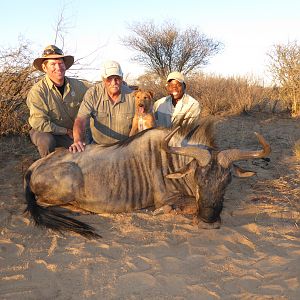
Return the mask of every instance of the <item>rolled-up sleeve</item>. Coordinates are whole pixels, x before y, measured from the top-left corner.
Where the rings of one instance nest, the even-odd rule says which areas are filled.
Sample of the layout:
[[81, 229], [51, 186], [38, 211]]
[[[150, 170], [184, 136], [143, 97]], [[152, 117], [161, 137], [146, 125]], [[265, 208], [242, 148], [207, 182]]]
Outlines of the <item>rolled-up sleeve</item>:
[[94, 106], [95, 106], [94, 102], [95, 98], [95, 87], [93, 86], [89, 88], [85, 94], [85, 95], [78, 111], [77, 117], [84, 118], [90, 117], [92, 113], [95, 109]]

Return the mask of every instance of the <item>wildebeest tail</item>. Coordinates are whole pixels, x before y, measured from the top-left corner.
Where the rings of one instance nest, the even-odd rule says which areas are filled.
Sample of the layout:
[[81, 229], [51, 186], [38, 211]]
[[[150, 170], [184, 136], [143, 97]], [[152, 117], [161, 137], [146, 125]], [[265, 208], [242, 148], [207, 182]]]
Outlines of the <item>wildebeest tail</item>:
[[45, 227], [54, 230], [58, 231], [67, 230], [75, 232], [89, 239], [94, 238], [101, 238], [100, 234], [97, 234], [95, 229], [87, 224], [66, 216], [56, 211], [52, 207], [51, 209], [42, 207], [37, 203], [35, 195], [31, 190], [30, 185], [31, 171], [29, 170], [25, 175], [25, 196], [27, 204], [27, 209], [26, 207], [25, 212], [29, 212], [33, 219], [36, 225]]

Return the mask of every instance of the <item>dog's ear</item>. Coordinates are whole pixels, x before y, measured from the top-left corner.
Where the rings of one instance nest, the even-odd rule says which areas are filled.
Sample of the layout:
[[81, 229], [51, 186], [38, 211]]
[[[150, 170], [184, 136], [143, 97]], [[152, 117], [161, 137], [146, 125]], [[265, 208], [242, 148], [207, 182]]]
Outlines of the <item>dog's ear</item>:
[[135, 90], [133, 93], [134, 98], [140, 91], [141, 93], [141, 89], [137, 89], [139, 90]]

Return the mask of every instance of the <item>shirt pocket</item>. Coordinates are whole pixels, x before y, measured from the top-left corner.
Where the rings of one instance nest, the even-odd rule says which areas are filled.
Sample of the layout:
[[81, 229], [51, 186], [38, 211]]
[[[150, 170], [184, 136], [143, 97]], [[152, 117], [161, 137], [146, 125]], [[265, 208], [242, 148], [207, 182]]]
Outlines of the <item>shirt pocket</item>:
[[96, 125], [96, 123], [101, 124], [99, 123], [107, 125], [109, 124], [110, 117], [109, 119], [109, 114], [105, 112], [95, 112], [92, 116], [95, 122]]
[[109, 117], [109, 113], [103, 112], [96, 112], [95, 117], [100, 120], [103, 119], [107, 119]]
[[118, 122], [118, 126], [121, 130], [123, 127], [126, 131], [126, 129], [130, 129], [132, 125], [132, 123], [134, 116], [132, 113], [120, 113], [116, 115], [115, 114], [116, 122], [117, 124]]

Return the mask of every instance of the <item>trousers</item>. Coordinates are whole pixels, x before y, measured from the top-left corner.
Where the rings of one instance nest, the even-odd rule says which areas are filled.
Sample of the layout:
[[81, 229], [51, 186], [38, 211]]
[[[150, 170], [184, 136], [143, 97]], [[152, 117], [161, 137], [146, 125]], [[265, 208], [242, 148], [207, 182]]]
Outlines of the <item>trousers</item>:
[[55, 135], [51, 133], [38, 131], [34, 129], [31, 129], [29, 133], [30, 134], [30, 138], [33, 144], [36, 146], [41, 157], [44, 157], [55, 150], [55, 148], [60, 147], [69, 148], [73, 142], [73, 138], [72, 140], [68, 135]]

